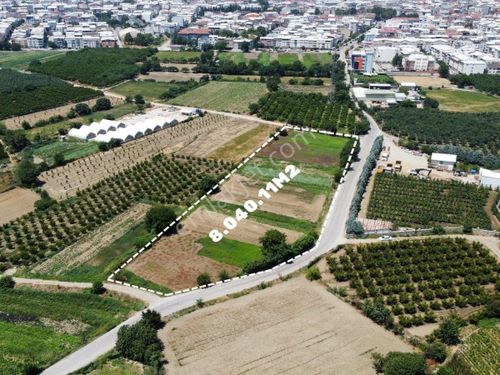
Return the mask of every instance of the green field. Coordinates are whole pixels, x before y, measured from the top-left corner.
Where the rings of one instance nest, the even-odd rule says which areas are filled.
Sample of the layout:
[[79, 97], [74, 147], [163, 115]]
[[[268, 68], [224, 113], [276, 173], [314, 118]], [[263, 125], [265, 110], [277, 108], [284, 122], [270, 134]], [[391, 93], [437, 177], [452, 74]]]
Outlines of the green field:
[[171, 83], [164, 82], [142, 81], [128, 81], [117, 86], [113, 87], [111, 91], [124, 96], [129, 96], [142, 95], [145, 99], [149, 100], [153, 100], [158, 99], [160, 95], [164, 93], [169, 87], [173, 87]]
[[259, 54], [258, 58], [258, 62], [263, 65], [268, 66], [271, 62], [271, 58], [270, 54], [266, 52], [263, 52]]
[[[95, 112], [91, 114], [74, 119], [73, 121], [89, 124], [94, 121], [100, 121], [106, 116], [112, 116], [117, 119], [137, 110], [137, 106], [132, 103], [117, 104], [112, 108], [110, 110]], [[72, 122], [68, 120], [63, 120], [63, 121], [56, 123], [37, 128], [36, 127], [31, 129], [27, 132], [27, 136], [30, 140], [34, 139], [37, 134], [43, 137], [51, 138], [58, 135], [58, 130], [61, 129], [70, 130]]]
[[57, 292], [47, 292], [26, 288], [0, 290], [1, 310], [6, 319], [0, 320], [0, 374], [15, 374], [26, 373], [28, 365], [42, 369], [117, 325], [127, 317], [130, 311], [142, 309], [142, 303], [122, 300], [118, 300], [114, 298], [83, 293]]
[[248, 263], [262, 258], [261, 250], [259, 246], [225, 238], [223, 238], [220, 242], [214, 243], [210, 238], [206, 237], [197, 241], [204, 246], [198, 253], [199, 255], [208, 257], [222, 263], [229, 264], [242, 268]]
[[306, 68], [308, 68], [314, 63], [326, 64], [330, 64], [332, 61], [332, 56], [328, 53], [305, 53], [303, 57], [303, 63]]
[[477, 92], [459, 90], [445, 89], [438, 89], [436, 90], [428, 90], [426, 93], [427, 96], [436, 100], [439, 102], [439, 108], [443, 110], [463, 112], [477, 112], [500, 111], [500, 98]]
[[0, 68], [24, 69], [28, 67], [29, 63], [34, 60], [38, 60], [42, 62], [51, 60], [56, 59], [63, 56], [67, 52], [57, 51], [0, 51]]
[[87, 156], [98, 151], [98, 142], [87, 142], [76, 139], [69, 138], [64, 141], [55, 140], [40, 146], [32, 150], [32, 154], [44, 160], [49, 166], [54, 164], [54, 156], [58, 153], [62, 153], [65, 161], [75, 160]]
[[249, 61], [248, 60], [243, 52], [221, 52], [218, 56], [218, 58], [222, 61], [231, 61], [236, 64], [242, 63], [246, 63]]
[[280, 64], [286, 65], [290, 65], [294, 63], [295, 61], [299, 61], [298, 55], [295, 53], [280, 53], [277, 59]]
[[168, 102], [174, 104], [229, 112], [240, 113], [248, 113], [248, 108], [249, 104], [254, 102], [267, 93], [267, 89], [265, 84], [252, 82], [221, 82], [213, 81], [208, 84], [172, 99]]
[[151, 281], [145, 279], [137, 275], [131, 271], [126, 269], [123, 269], [117, 274], [116, 279], [118, 280], [130, 283], [130, 284], [145, 288], [150, 289], [161, 292], [167, 294], [172, 292], [172, 290], [162, 285], [157, 284]]
[[161, 51], [156, 53], [156, 57], [161, 61], [168, 62], [188, 62], [189, 60], [198, 59], [202, 52], [192, 51], [178, 51], [180, 52], [172, 51]]

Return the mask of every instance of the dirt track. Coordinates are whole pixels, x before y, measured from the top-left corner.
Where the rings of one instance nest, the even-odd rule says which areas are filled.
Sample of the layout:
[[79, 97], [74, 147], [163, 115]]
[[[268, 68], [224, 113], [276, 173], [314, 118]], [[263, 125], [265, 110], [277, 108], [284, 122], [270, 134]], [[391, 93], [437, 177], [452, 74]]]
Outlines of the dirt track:
[[249, 295], [208, 307], [169, 322], [159, 335], [166, 347], [167, 369], [169, 374], [322, 374], [375, 374], [370, 356], [372, 352], [410, 351], [411, 347], [326, 291], [320, 284], [307, 282], [302, 276], [262, 291], [257, 291]]
[[40, 197], [34, 192], [28, 189], [19, 188], [15, 188], [0, 194], [0, 225], [4, 224], [21, 216], [34, 210], [34, 204]]

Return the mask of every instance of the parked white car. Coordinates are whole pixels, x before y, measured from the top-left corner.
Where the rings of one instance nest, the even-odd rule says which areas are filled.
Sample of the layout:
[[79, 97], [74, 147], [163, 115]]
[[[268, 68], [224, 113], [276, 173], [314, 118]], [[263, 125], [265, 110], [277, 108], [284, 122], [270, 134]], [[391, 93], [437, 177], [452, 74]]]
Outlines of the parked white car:
[[388, 235], [384, 235], [378, 238], [381, 241], [392, 241], [393, 239], [393, 237]]

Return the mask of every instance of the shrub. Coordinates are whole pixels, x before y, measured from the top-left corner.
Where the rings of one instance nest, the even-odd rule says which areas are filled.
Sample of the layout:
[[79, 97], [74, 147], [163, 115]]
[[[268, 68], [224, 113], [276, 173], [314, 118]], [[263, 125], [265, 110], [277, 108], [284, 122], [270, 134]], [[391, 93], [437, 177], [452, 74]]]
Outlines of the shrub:
[[102, 282], [100, 281], [94, 281], [90, 290], [91, 293], [94, 294], [98, 295], [103, 294], [106, 290], [104, 287]]
[[0, 277], [0, 289], [12, 289], [15, 287], [15, 283], [14, 279], [10, 276], [4, 276]]
[[446, 359], [447, 354], [447, 350], [445, 345], [439, 342], [434, 342], [429, 344], [428, 344], [425, 349], [424, 354], [426, 358], [435, 360], [436, 362], [441, 363]]
[[452, 318], [448, 318], [441, 322], [438, 328], [434, 332], [435, 336], [440, 339], [444, 343], [450, 345], [457, 345], [460, 341], [459, 334], [460, 326], [456, 320]]
[[[145, 219], [145, 224], [147, 229], [156, 233], [163, 231], [168, 225], [175, 221], [176, 217], [175, 211], [172, 208], [160, 205], [157, 205], [148, 210]], [[175, 225], [172, 225], [168, 230], [167, 234], [175, 233], [176, 229]]]
[[230, 279], [230, 276], [228, 272], [226, 272], [228, 271], [224, 269], [219, 272], [219, 279], [220, 281], [224, 281]]
[[426, 371], [426, 366], [424, 358], [421, 354], [411, 353], [389, 352], [383, 362], [384, 375], [425, 375]]
[[201, 273], [197, 278], [197, 282], [198, 286], [202, 286], [207, 285], [211, 283], [211, 279], [209, 274], [207, 273]]
[[310, 281], [318, 280], [322, 278], [321, 273], [318, 267], [314, 266], [309, 268], [308, 267], [306, 274], [306, 278]]

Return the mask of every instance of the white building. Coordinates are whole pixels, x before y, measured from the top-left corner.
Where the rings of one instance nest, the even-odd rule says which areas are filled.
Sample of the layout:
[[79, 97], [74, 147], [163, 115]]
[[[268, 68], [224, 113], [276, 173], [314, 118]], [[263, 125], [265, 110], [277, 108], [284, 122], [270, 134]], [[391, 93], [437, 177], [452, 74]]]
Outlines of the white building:
[[483, 186], [487, 187], [494, 190], [500, 188], [500, 174], [499, 172], [495, 172], [484, 168], [480, 168], [480, 173], [479, 171], [480, 179], [480, 185]]
[[457, 160], [457, 155], [453, 154], [436, 153], [432, 153], [431, 158], [431, 165], [436, 168], [440, 169], [444, 169], [450, 171], [452, 171]]

